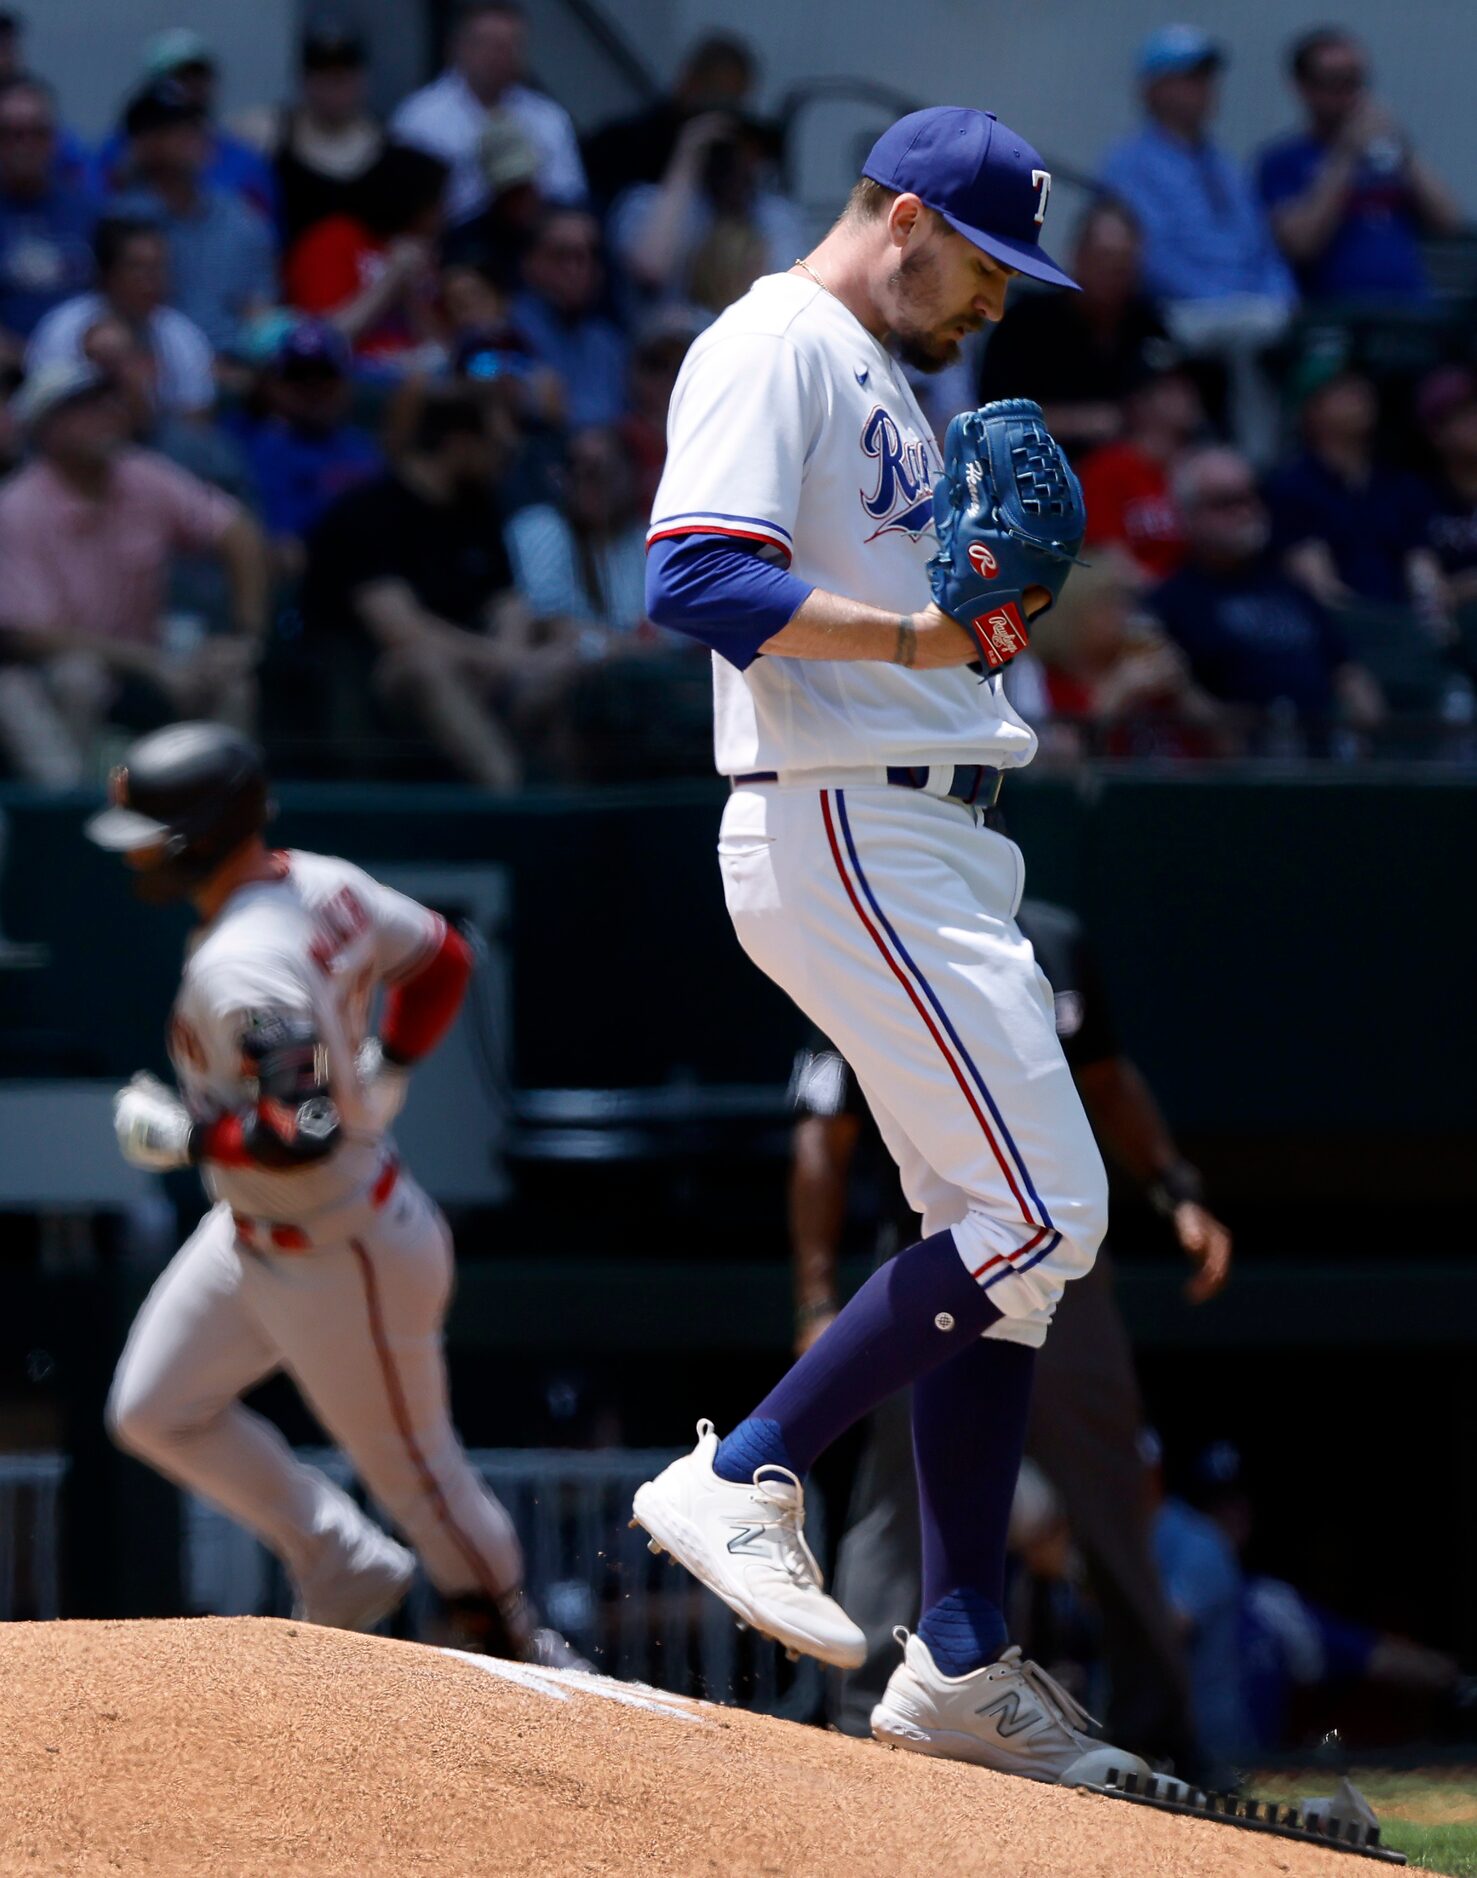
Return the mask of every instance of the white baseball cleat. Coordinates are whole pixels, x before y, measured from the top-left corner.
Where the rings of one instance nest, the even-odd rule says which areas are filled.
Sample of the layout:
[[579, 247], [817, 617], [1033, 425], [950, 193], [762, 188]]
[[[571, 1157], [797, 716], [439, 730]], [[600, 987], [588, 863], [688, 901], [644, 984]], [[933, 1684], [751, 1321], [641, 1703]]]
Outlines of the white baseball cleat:
[[367, 1524], [347, 1562], [335, 1561], [333, 1572], [321, 1571], [299, 1585], [293, 1611], [295, 1620], [348, 1630], [367, 1631], [392, 1614], [405, 1598], [415, 1574], [415, 1555], [376, 1528]]
[[978, 1764], [1012, 1775], [1067, 1785], [1104, 1782], [1109, 1771], [1147, 1775], [1150, 1770], [1141, 1758], [1093, 1740], [1084, 1731], [1093, 1721], [1067, 1691], [1034, 1662], [1023, 1658], [1019, 1646], [1011, 1646], [995, 1661], [959, 1678], [947, 1677], [938, 1670], [925, 1642], [901, 1629], [895, 1633], [905, 1645], [905, 1654], [870, 1717], [875, 1739], [909, 1751]]
[[698, 1445], [636, 1491], [633, 1507], [636, 1522], [651, 1535], [654, 1550], [666, 1550], [733, 1610], [744, 1623], [785, 1645], [793, 1654], [803, 1653], [840, 1668], [857, 1668], [866, 1658], [864, 1633], [824, 1591], [822, 1574], [803, 1536], [803, 1488], [794, 1473], [779, 1467], [761, 1467], [750, 1483], [731, 1483], [716, 1475], [713, 1464], [718, 1442], [711, 1421], [697, 1423]]

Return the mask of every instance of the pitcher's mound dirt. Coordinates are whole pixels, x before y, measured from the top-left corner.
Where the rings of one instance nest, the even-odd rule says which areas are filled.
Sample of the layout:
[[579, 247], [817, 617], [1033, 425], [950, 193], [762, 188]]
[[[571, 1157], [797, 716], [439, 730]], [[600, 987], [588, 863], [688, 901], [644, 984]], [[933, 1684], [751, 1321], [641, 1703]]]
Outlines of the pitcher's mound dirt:
[[936, 1878], [940, 1872], [1007, 1878], [1225, 1878], [1286, 1872], [1298, 1878], [1351, 1878], [1380, 1868], [1334, 1853], [898, 1753], [822, 1732], [591, 1679], [495, 1666], [408, 1644], [265, 1620], [0, 1625], [0, 1872], [15, 1873], [286, 1874], [583, 1874], [778, 1875], [782, 1878]]

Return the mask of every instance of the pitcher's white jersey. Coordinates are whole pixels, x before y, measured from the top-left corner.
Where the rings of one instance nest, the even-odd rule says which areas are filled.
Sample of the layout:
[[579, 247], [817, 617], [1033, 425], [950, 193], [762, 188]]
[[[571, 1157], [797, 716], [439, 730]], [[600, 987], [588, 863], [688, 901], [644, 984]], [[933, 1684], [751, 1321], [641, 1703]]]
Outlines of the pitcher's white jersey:
[[[693, 343], [679, 375], [669, 412], [669, 454], [656, 497], [648, 542], [700, 531], [765, 544], [807, 583], [867, 604], [909, 615], [930, 601], [927, 562], [935, 550], [931, 487], [942, 466], [937, 444], [898, 363], [840, 302], [810, 279], [783, 273], [762, 278]], [[714, 653], [716, 767], [724, 774], [977, 761], [1008, 769], [1030, 761], [1037, 738], [1008, 702], [998, 673], [985, 678], [965, 667], [923, 672], [877, 661], [825, 662], [761, 655], [742, 672]]]
[[242, 1038], [253, 1013], [310, 1017], [327, 1055], [330, 1086], [344, 1132], [327, 1161], [286, 1171], [206, 1162], [201, 1169], [209, 1193], [243, 1213], [270, 1219], [301, 1220], [364, 1193], [384, 1161], [381, 1141], [364, 1103], [355, 1070], [355, 1054], [368, 1032], [373, 995], [380, 984], [410, 973], [440, 945], [445, 930], [442, 918], [343, 860], [291, 850], [278, 855], [279, 877], [243, 886], [191, 943], [181, 987], [169, 1023], [169, 1048], [181, 1095], [193, 1120], [205, 1123], [239, 1110], [255, 1099], [255, 1083], [242, 1059]]

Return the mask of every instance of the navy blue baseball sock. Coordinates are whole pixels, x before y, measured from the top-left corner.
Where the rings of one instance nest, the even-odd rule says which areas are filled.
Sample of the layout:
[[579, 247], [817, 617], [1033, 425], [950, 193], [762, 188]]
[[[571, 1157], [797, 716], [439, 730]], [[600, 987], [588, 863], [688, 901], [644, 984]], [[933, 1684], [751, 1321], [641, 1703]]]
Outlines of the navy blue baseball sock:
[[976, 1340], [950, 1361], [918, 1380], [912, 1394], [913, 1442], [918, 1481], [922, 1551], [922, 1616], [917, 1630], [943, 1675], [962, 1676], [996, 1658], [1009, 1639], [1003, 1614], [1007, 1529], [1025, 1438], [1035, 1351], [1012, 1342]]
[[759, 1466], [779, 1466], [803, 1475], [826, 1447], [887, 1397], [960, 1352], [1002, 1315], [964, 1267], [951, 1233], [946, 1230], [917, 1242], [871, 1276], [814, 1345], [799, 1359], [758, 1407], [719, 1444], [714, 1466], [721, 1479], [749, 1482]]

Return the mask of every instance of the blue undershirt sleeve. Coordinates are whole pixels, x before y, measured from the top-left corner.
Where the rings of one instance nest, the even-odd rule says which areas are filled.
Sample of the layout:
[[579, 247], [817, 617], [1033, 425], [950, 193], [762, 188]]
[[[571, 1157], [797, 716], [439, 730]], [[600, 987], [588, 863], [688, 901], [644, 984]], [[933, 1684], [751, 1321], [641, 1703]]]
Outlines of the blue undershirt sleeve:
[[653, 623], [682, 633], [704, 643], [742, 672], [760, 655], [760, 647], [786, 624], [813, 590], [810, 584], [724, 535], [695, 533], [658, 539], [649, 548], [646, 565], [646, 610]]

